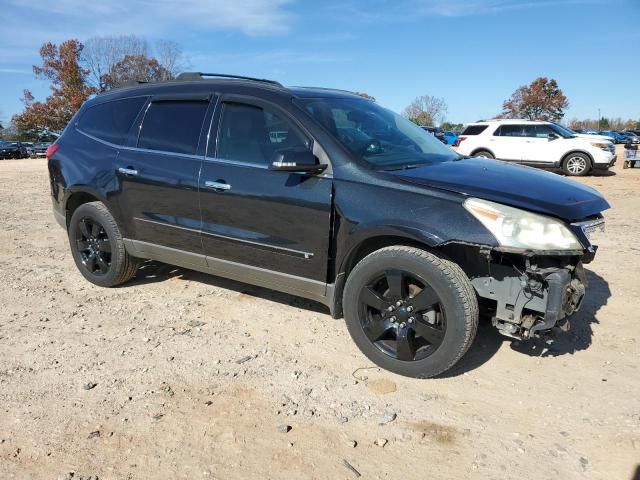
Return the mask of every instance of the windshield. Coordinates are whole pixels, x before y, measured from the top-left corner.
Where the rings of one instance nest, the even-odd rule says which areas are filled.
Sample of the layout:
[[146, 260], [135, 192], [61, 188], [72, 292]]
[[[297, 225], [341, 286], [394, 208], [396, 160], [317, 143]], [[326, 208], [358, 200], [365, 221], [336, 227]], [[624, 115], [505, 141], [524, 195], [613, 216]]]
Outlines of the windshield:
[[460, 158], [457, 154], [432, 135], [400, 115], [381, 107], [372, 101], [364, 99], [340, 98], [310, 98], [297, 100], [297, 103], [310, 113], [316, 120], [331, 132], [352, 153], [363, 159], [376, 169], [395, 169], [408, 168], [424, 164], [431, 164]]
[[553, 123], [550, 126], [554, 131], [560, 135], [565, 138], [572, 138], [577, 136], [575, 132], [568, 128], [558, 124]]

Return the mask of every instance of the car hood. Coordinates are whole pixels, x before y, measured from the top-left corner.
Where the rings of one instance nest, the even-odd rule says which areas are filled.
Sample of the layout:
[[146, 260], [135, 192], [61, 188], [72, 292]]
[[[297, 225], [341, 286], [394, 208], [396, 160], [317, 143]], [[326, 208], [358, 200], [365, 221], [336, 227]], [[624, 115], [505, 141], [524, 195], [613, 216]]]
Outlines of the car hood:
[[589, 134], [580, 134], [576, 133], [575, 135], [579, 138], [583, 138], [587, 139], [603, 141], [607, 140], [608, 141], [612, 141], [613, 137], [607, 136], [609, 135]]
[[458, 160], [431, 164], [410, 169], [383, 172], [404, 182], [459, 193], [467, 196], [481, 198], [557, 217], [567, 221], [581, 220], [604, 211], [610, 207], [602, 195], [595, 190], [577, 182], [552, 173], [521, 165], [511, 164], [495, 160], [476, 158], [465, 158]]

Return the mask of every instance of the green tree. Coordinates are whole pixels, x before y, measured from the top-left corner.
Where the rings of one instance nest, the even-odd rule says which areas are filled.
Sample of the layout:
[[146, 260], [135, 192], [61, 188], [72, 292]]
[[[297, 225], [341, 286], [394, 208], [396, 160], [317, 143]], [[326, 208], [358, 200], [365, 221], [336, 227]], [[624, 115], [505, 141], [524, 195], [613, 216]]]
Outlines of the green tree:
[[456, 131], [463, 130], [465, 126], [461, 123], [442, 122], [444, 123], [441, 124], [441, 128], [446, 131]]

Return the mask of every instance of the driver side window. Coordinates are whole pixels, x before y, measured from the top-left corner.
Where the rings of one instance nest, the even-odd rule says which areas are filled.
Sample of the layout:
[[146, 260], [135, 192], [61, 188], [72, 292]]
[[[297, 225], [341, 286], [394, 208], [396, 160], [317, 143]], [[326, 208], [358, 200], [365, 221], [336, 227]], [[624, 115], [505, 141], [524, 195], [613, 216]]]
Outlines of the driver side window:
[[310, 149], [310, 141], [295, 127], [279, 113], [253, 105], [233, 102], [224, 102], [217, 138], [217, 158], [264, 166], [270, 164], [276, 151], [283, 149]]

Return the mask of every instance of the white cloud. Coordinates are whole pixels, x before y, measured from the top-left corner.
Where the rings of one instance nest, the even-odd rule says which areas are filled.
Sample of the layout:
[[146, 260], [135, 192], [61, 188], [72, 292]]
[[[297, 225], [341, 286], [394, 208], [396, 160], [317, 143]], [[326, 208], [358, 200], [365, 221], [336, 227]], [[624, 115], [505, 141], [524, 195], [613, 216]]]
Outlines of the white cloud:
[[600, 3], [602, 0], [415, 0], [415, 4], [421, 14], [437, 16], [453, 17], [500, 13], [513, 10], [520, 10], [536, 8], [552, 8], [562, 5], [594, 3]]
[[[288, 32], [294, 17], [287, 9], [293, 0], [191, 0], [184, 1], [166, 0], [115, 0], [109, 1], [65, 0], [9, 0], [8, 2], [15, 9], [38, 11], [51, 15], [65, 17], [75, 25], [80, 22], [91, 26], [95, 34], [112, 34], [112, 31], [102, 31], [109, 27], [120, 30], [117, 25], [122, 23], [137, 27], [145, 32], [163, 34], [172, 29], [197, 26], [201, 28], [213, 30], [234, 30], [250, 35], [278, 34]], [[3, 7], [10, 11], [12, 7]], [[140, 33], [134, 30], [128, 33]]]

